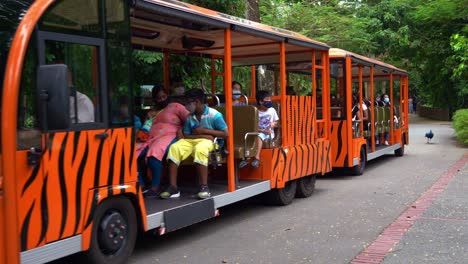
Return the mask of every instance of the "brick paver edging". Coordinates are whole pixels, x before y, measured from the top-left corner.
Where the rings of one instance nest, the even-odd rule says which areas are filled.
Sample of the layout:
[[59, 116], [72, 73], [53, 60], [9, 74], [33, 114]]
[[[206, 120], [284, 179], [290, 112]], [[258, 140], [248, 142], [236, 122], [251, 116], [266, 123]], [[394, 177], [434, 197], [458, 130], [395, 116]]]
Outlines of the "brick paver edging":
[[392, 250], [393, 246], [401, 240], [404, 234], [408, 231], [418, 218], [420, 218], [423, 214], [432, 204], [434, 200], [440, 193], [444, 191], [449, 183], [457, 173], [461, 169], [468, 163], [468, 153], [465, 153], [461, 159], [454, 164], [432, 185], [430, 189], [425, 192], [410, 206], [392, 223], [366, 248], [349, 263], [354, 264], [358, 264], [381, 263], [387, 254]]

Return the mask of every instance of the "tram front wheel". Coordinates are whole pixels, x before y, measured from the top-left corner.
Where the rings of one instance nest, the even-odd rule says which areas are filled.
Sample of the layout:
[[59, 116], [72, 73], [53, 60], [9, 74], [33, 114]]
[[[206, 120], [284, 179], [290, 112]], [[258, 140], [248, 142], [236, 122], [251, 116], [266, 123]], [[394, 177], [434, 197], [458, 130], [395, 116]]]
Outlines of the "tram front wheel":
[[131, 202], [125, 197], [114, 197], [102, 202], [97, 209], [94, 216], [90, 248], [87, 252], [88, 259], [93, 263], [117, 264], [126, 263], [133, 250], [135, 244], [137, 231], [137, 222], [134, 208]]

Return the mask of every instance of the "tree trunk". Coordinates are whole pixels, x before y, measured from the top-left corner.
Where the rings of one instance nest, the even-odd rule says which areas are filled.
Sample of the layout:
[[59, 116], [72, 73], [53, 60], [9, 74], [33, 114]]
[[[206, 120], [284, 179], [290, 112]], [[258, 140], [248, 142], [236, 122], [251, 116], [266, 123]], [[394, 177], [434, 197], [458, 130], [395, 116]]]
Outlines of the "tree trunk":
[[259, 0], [246, 0], [246, 18], [249, 20], [257, 22], [260, 22], [260, 17], [259, 4]]

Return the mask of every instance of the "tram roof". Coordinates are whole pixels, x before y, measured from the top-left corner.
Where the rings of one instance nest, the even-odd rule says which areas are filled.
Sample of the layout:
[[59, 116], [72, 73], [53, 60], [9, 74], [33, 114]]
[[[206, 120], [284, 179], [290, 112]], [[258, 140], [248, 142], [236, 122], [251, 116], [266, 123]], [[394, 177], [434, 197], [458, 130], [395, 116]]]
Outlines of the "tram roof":
[[329, 51], [330, 58], [340, 58], [351, 57], [356, 61], [368, 66], [373, 66], [382, 70], [385, 70], [398, 73], [400, 74], [407, 75], [407, 71], [404, 70], [396, 67], [390, 64], [374, 59], [370, 58], [351, 52], [342, 49], [336, 48], [331, 48]]
[[189, 21], [199, 25], [205, 25], [214, 29], [221, 29], [230, 28], [234, 31], [241, 32], [277, 41], [284, 41], [290, 44], [320, 50], [328, 50], [330, 47], [326, 44], [309, 38], [301, 34], [291, 31], [270, 26], [245, 19], [236, 17], [208, 9], [182, 2], [173, 0], [133, 0], [133, 4], [134, 8], [155, 14], [168, 16], [173, 18], [186, 19], [185, 23]]

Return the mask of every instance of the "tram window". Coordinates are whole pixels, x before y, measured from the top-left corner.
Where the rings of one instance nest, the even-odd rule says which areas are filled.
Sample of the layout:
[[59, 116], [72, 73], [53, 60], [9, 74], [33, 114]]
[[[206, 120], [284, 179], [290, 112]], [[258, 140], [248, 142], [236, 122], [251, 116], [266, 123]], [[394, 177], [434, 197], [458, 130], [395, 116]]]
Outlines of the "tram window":
[[330, 97], [331, 109], [331, 116], [332, 120], [340, 120], [345, 118], [345, 99], [344, 101], [345, 95], [345, 83], [343, 73], [343, 63], [330, 63], [330, 93], [331, 99]]
[[286, 91], [287, 95], [310, 96], [312, 95], [312, 77], [310, 73], [301, 73], [289, 72], [288, 75], [288, 82], [287, 89]]
[[70, 103], [70, 117], [72, 123], [89, 123], [102, 121], [100, 99], [101, 95], [99, 89], [99, 72], [95, 65], [97, 65], [99, 49], [93, 46], [55, 41], [46, 41], [46, 64], [53, 64], [62, 63], [68, 66], [69, 74], [69, 84], [71, 88]]
[[211, 65], [211, 59], [199, 57], [181, 55], [177, 54], [172, 54], [169, 56], [170, 66], [170, 79], [180, 78], [184, 84], [185, 90], [196, 87], [203, 89], [206, 93], [211, 93], [211, 74], [209, 65]]
[[252, 92], [252, 83], [251, 66], [240, 66], [238, 67], [233, 67], [232, 70], [232, 80], [238, 82], [242, 84], [242, 93], [248, 95], [246, 96], [251, 96]]
[[323, 70], [319, 69], [317, 69], [316, 72], [316, 97], [317, 115], [317, 119], [322, 119], [323, 117], [323, 96], [322, 98], [323, 90]]
[[261, 65], [257, 67], [257, 91], [260, 90], [264, 90], [269, 91], [272, 96], [276, 96], [280, 95], [280, 86], [279, 69], [279, 65]]
[[80, 1], [72, 0], [66, 0], [62, 1], [58, 1], [44, 16], [39, 27], [41, 30], [65, 33], [70, 33], [94, 37], [102, 37], [103, 35], [102, 27], [103, 23], [100, 14], [100, 9], [99, 5], [100, 1], [92, 0], [84, 0]]

